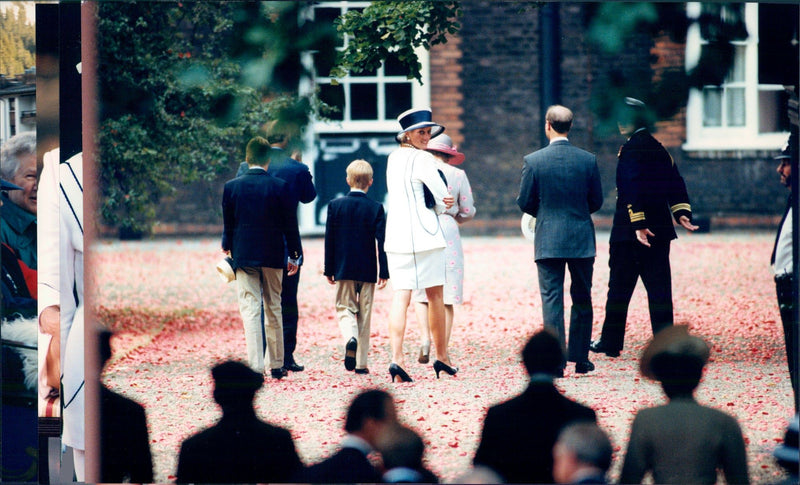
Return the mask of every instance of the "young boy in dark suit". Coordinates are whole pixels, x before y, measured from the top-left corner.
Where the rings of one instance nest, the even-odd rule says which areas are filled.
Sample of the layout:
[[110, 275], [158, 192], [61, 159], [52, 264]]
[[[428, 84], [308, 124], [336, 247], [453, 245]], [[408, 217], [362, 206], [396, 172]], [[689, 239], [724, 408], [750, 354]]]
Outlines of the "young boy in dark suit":
[[331, 201], [328, 207], [326, 226], [324, 274], [330, 283], [336, 285], [336, 311], [340, 329], [346, 342], [344, 364], [348, 371], [353, 370], [359, 374], [368, 374], [367, 357], [369, 347], [370, 324], [374, 291], [376, 284], [378, 289], [384, 288], [389, 277], [386, 255], [384, 249], [385, 213], [382, 205], [368, 198], [365, 194], [373, 182], [373, 169], [366, 160], [355, 160], [346, 168], [347, 182], [351, 190], [347, 195]]

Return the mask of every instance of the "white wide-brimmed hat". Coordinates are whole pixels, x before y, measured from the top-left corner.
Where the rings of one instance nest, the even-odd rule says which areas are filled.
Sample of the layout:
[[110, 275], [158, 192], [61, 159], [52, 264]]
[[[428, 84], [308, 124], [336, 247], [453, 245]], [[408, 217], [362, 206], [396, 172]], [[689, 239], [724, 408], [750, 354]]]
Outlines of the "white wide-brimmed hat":
[[220, 277], [224, 283], [229, 283], [235, 279], [234, 263], [231, 257], [226, 257], [217, 263], [216, 269]]
[[445, 134], [441, 134], [435, 138], [431, 138], [427, 145], [427, 150], [445, 154], [451, 157], [448, 162], [451, 165], [458, 165], [464, 162], [465, 156], [463, 153], [459, 152], [449, 136]]
[[430, 109], [424, 108], [414, 108], [401, 113], [397, 118], [398, 122], [401, 126], [402, 130], [396, 135], [396, 140], [400, 143], [403, 133], [416, 129], [427, 127], [432, 127], [431, 132], [431, 138], [438, 136], [445, 130], [445, 127], [432, 121], [432, 114]]

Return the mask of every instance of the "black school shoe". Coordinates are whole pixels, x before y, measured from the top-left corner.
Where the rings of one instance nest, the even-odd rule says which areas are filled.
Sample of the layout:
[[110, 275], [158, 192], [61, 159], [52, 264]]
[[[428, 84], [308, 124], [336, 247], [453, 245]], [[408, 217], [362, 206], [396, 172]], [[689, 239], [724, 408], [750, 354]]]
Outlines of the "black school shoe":
[[282, 368], [275, 369], [271, 369], [271, 376], [276, 379], [282, 379], [282, 378], [287, 376], [288, 374], [288, 370], [284, 367], [280, 367]]
[[351, 371], [355, 369], [356, 363], [357, 341], [353, 336], [348, 341], [345, 347], [345, 351], [344, 366], [346, 370]]

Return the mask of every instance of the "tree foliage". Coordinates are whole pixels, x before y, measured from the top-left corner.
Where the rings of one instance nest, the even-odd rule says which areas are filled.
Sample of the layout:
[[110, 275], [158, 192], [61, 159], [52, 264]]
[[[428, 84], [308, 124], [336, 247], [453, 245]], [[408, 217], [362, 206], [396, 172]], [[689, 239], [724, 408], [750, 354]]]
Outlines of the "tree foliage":
[[[302, 96], [286, 88], [307, 72], [299, 60], [300, 50], [314, 47], [307, 37], [324, 38], [319, 34], [297, 26], [299, 5], [292, 2], [243, 3], [233, 2], [100, 2], [98, 10], [98, 45], [101, 110], [99, 133], [101, 198], [100, 211], [104, 222], [127, 231], [148, 232], [156, 219], [159, 201], [178, 187], [200, 179], [212, 179], [243, 158], [243, 144], [260, 131], [266, 122], [278, 118], [301, 131], [318, 105], [308, 95]], [[330, 35], [331, 50], [334, 37]]]
[[414, 78], [421, 84], [421, 65], [414, 50], [421, 47], [428, 50], [434, 45], [447, 42], [447, 35], [455, 35], [461, 26], [457, 19], [463, 15], [459, 2], [417, 1], [390, 1], [374, 2], [362, 10], [351, 10], [337, 20], [336, 24], [340, 33], [347, 36], [348, 41], [336, 64], [329, 76], [341, 78], [350, 73], [358, 73], [376, 70], [389, 58], [393, 57], [403, 65], [409, 74], [408, 78]]
[[0, 74], [11, 77], [23, 74], [25, 70], [35, 66], [35, 26], [27, 21], [25, 10], [21, 2], [14, 2], [0, 11]]
[[685, 106], [690, 88], [700, 88], [706, 85], [719, 85], [723, 83], [734, 62], [734, 48], [730, 41], [747, 37], [747, 31], [738, 10], [732, 9], [725, 15], [720, 15], [721, 5], [712, 6], [700, 17], [693, 19], [687, 17], [685, 3], [641, 3], [603, 2], [586, 5], [587, 41], [610, 60], [614, 58], [630, 47], [637, 36], [644, 36], [651, 44], [658, 36], [666, 36], [675, 42], [685, 44], [688, 29], [693, 23], [697, 23], [709, 41], [704, 47], [698, 64], [688, 72], [683, 65], [668, 69], [655, 76], [651, 64], [645, 64], [636, 69], [623, 69], [612, 62], [601, 77], [594, 80], [592, 104], [600, 134], [616, 132], [616, 121], [622, 106], [620, 102], [628, 95], [647, 101], [650, 120], [669, 118]]

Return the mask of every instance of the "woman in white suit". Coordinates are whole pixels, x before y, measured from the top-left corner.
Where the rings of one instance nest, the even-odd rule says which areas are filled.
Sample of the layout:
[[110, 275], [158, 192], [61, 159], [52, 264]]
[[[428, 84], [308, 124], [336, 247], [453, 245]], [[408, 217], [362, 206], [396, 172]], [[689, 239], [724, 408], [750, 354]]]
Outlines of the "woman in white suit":
[[[437, 215], [452, 206], [454, 201], [438, 172], [435, 158], [425, 150], [429, 140], [444, 131], [444, 127], [431, 121], [431, 111], [427, 109], [411, 109], [397, 117], [402, 129], [396, 137], [401, 146], [389, 155], [387, 166], [387, 195], [388, 205], [385, 246], [391, 280], [395, 291], [389, 317], [389, 324], [392, 361], [389, 370], [392, 381], [412, 382], [411, 378], [403, 368], [405, 364], [403, 346], [407, 312], [411, 299], [412, 290], [424, 288], [429, 301], [428, 316], [436, 353], [434, 367], [437, 377], [442, 370], [453, 376], [459, 370], [452, 366], [447, 349], [443, 288], [445, 280], [445, 265], [444, 250], [446, 243]], [[426, 206], [424, 191], [425, 186], [431, 192], [434, 205], [431, 209]]]
[[[83, 200], [82, 155], [78, 154], [63, 163], [59, 163], [59, 149], [45, 153], [43, 170], [40, 179], [38, 222], [39, 257], [38, 288], [39, 323], [42, 333], [60, 341], [60, 359], [63, 412], [62, 442], [73, 449], [76, 476], [80, 482], [84, 480], [84, 329], [83, 306], [84, 290], [83, 279]], [[40, 365], [40, 394], [45, 394], [51, 389]], [[44, 360], [41, 353], [48, 351], [40, 347], [40, 359]]]

